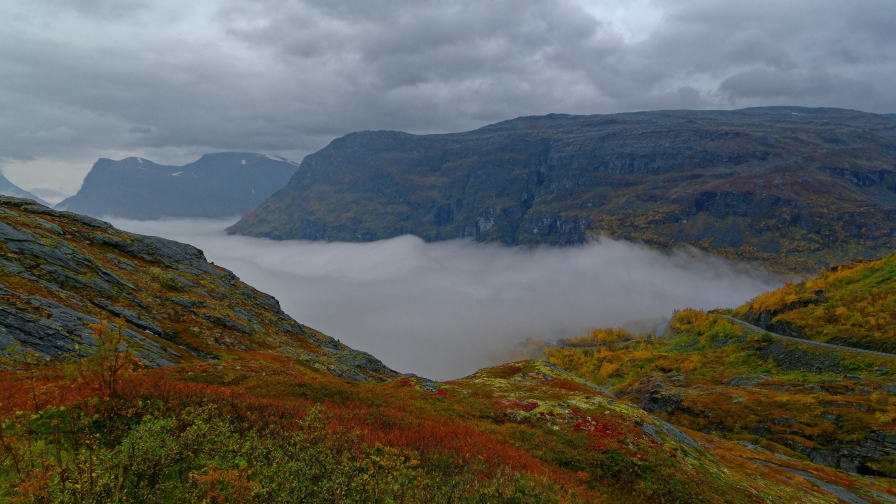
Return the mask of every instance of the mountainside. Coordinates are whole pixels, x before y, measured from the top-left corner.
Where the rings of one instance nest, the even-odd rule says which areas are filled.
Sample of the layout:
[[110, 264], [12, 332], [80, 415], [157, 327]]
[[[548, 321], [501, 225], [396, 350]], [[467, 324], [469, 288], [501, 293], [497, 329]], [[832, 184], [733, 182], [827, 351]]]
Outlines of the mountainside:
[[[207, 262], [197, 248], [172, 241], [122, 232], [95, 218], [53, 210], [22, 199], [1, 197], [0, 202], [0, 338], [5, 349], [0, 363], [0, 500], [15, 502], [375, 502], [517, 502], [674, 502], [886, 502], [896, 492], [889, 480], [848, 474], [672, 425], [545, 361], [523, 361], [481, 370], [466, 378], [443, 383], [393, 372], [374, 358], [293, 321], [281, 311], [276, 300], [245, 285], [230, 272]], [[888, 464], [871, 465], [886, 474]]]
[[731, 315], [770, 331], [804, 339], [896, 354], [896, 254], [876, 260], [849, 264], [822, 271], [819, 276], [795, 285], [789, 284], [778, 290], [764, 294], [735, 310]]
[[31, 199], [36, 202], [43, 205], [49, 205], [45, 201], [31, 193], [20, 188], [4, 177], [2, 173], [0, 173], [0, 195]]
[[103, 221], [76, 214], [56, 211], [22, 199], [0, 197], [0, 347], [9, 357], [17, 351], [47, 359], [77, 358], [95, 352], [98, 335], [106, 331], [119, 334], [143, 366], [157, 367], [186, 362], [219, 360], [236, 351], [265, 351], [290, 355], [309, 365], [358, 380], [385, 380], [397, 374], [366, 353], [355, 351], [325, 335], [301, 325], [282, 312], [276, 299], [244, 284], [229, 271], [208, 263], [199, 249], [178, 242], [119, 231]]
[[295, 164], [285, 159], [250, 153], [217, 153], [205, 155], [195, 162], [182, 166], [160, 165], [145, 159], [133, 157], [118, 161], [101, 159], [95, 163], [77, 194], [59, 203], [56, 208], [100, 217], [108, 215], [138, 219], [153, 219], [163, 217], [227, 217], [243, 213], [259, 204], [286, 184], [297, 168]]
[[381, 131], [348, 134], [306, 158], [287, 185], [229, 229], [233, 233], [282, 239], [369, 241], [410, 233], [431, 241], [467, 237], [491, 243], [571, 245], [599, 235], [638, 241], [667, 249], [684, 243], [725, 256], [758, 260], [783, 269], [810, 271], [820, 265], [837, 264], [860, 257], [881, 256], [896, 248], [896, 121], [891, 117], [846, 110], [775, 107], [725, 111], [668, 111], [586, 116], [553, 115], [513, 119], [466, 133], [426, 135]]
[[[757, 454], [775, 454], [857, 474], [896, 477], [896, 357], [860, 353], [846, 348], [818, 348], [751, 330], [720, 315], [682, 309], [673, 319], [668, 333], [661, 338], [639, 337], [614, 331], [595, 331], [596, 337], [574, 339], [566, 346], [545, 348], [545, 358], [579, 376], [606, 387], [623, 400], [627, 400], [677, 426], [719, 436], [738, 443]], [[609, 332], [614, 338], [601, 338]]]
[[764, 294], [736, 309], [706, 313], [688, 309], [675, 314], [664, 337], [635, 336], [623, 330], [607, 329], [535, 349], [537, 354], [585, 379], [590, 380], [678, 426], [719, 435], [754, 449], [774, 452], [855, 473], [896, 477], [896, 335], [893, 331], [896, 297], [896, 254], [882, 258], [821, 271], [820, 276]]

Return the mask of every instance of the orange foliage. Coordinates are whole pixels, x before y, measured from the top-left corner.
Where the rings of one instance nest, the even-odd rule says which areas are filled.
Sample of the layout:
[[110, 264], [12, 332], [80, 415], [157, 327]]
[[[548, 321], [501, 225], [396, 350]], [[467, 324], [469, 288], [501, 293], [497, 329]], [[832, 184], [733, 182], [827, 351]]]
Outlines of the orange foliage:
[[626, 329], [604, 328], [593, 330], [590, 334], [578, 337], [570, 338], [563, 340], [564, 345], [574, 347], [585, 347], [605, 345], [630, 340], [634, 337]]

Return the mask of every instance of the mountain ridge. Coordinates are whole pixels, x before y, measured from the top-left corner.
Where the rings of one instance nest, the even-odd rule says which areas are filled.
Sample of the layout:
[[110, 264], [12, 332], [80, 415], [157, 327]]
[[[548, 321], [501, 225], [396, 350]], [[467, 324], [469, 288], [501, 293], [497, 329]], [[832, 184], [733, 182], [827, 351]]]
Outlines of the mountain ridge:
[[261, 202], [286, 183], [297, 167], [295, 163], [282, 158], [252, 153], [223, 152], [204, 155], [194, 162], [181, 166], [160, 165], [144, 158], [132, 157], [117, 161], [102, 157], [94, 164], [77, 194], [60, 202], [55, 208], [101, 217], [108, 215], [142, 220], [166, 217], [228, 217], [244, 213]]
[[459, 238], [516, 245], [575, 245], [601, 235], [642, 242], [667, 250], [684, 243], [727, 257], [759, 261], [780, 269], [805, 272], [827, 265], [883, 255], [896, 248], [896, 141], [896, 122], [891, 117], [848, 110], [773, 107], [722, 111], [665, 111], [586, 116], [552, 114], [511, 119], [463, 133], [420, 135], [388, 131], [355, 132], [334, 140], [326, 148], [307, 156], [287, 186], [247, 214], [227, 232], [279, 239], [368, 241], [412, 233], [428, 241]]

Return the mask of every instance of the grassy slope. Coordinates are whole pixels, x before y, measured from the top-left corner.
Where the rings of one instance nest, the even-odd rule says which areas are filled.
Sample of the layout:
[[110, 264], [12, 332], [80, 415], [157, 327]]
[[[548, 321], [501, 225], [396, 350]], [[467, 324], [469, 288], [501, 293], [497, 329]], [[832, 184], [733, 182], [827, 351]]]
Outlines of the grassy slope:
[[[738, 442], [756, 458], [783, 455], [774, 463], [796, 467], [801, 459], [811, 472], [836, 479], [841, 477], [817, 464], [863, 473], [896, 476], [896, 457], [871, 455], [873, 448], [882, 446], [881, 436], [896, 434], [895, 359], [853, 353], [808, 348], [776, 341], [770, 337], [746, 331], [742, 326], [713, 314], [684, 309], [672, 321], [673, 338], [654, 340], [646, 339], [614, 346], [605, 344], [589, 348], [550, 348], [544, 351], [548, 360], [582, 377], [607, 387], [620, 397], [633, 402], [676, 425]], [[880, 479], [881, 485], [893, 485], [886, 479]], [[893, 496], [895, 488], [890, 486], [888, 492]]]
[[836, 501], [803, 480], [744, 457], [739, 447], [722, 448], [696, 433], [697, 443], [638, 409], [612, 399], [553, 368], [531, 361], [482, 370], [469, 378], [439, 385], [409, 377], [381, 384], [347, 381], [310, 369], [297, 360], [268, 354], [242, 353], [225, 362], [188, 364], [153, 370], [138, 369], [123, 375], [114, 394], [102, 395], [64, 366], [39, 367], [28, 373], [0, 372], [0, 413], [3, 419], [0, 464], [0, 498], [28, 502], [107, 501], [132, 502], [267, 502], [287, 500], [314, 502], [661, 502], [830, 502]]
[[817, 341], [887, 352], [896, 354], [896, 255], [891, 255], [878, 260], [849, 264], [829, 270], [823, 270], [818, 277], [762, 295], [734, 311], [734, 316], [777, 332], [785, 332]]
[[[104, 222], [68, 212], [58, 212], [26, 200], [0, 197], [0, 311], [4, 318], [3, 346], [15, 343], [24, 350], [50, 359], [91, 350], [94, 344], [90, 322], [106, 321], [112, 329], [120, 330], [137, 358], [149, 367], [222, 358], [235, 351], [262, 350], [287, 353], [317, 367], [360, 379], [376, 380], [389, 379], [397, 374], [366, 353], [354, 351], [330, 337], [299, 324], [282, 312], [276, 299], [243, 283], [228, 270], [208, 263], [198, 249], [171, 241], [122, 232]], [[27, 327], [24, 333], [9, 332]]]
[[[808, 458], [819, 463], [856, 472], [896, 476], [896, 362], [891, 358], [790, 344], [767, 335], [763, 337], [717, 315], [685, 310], [672, 319], [673, 338], [612, 346], [611, 342], [632, 339], [622, 331], [604, 330], [570, 341], [574, 345], [595, 347], [588, 349], [547, 349], [551, 361], [583, 377], [611, 386], [613, 390], [676, 424], [768, 448], [773, 451]], [[893, 318], [896, 308], [896, 254], [873, 261], [855, 263], [823, 271], [818, 277], [759, 296], [729, 314], [778, 333], [834, 344], [891, 352], [896, 348]]]

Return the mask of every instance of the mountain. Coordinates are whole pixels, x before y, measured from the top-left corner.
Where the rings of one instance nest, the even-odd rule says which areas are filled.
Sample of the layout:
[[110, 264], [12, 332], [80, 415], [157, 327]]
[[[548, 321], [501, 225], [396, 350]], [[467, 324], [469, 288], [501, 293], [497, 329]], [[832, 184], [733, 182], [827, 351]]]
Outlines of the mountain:
[[79, 192], [58, 204], [56, 208], [100, 217], [108, 215], [137, 219], [153, 219], [163, 217], [227, 217], [243, 213], [254, 207], [285, 185], [298, 166], [286, 159], [250, 153], [218, 153], [205, 155], [195, 162], [182, 166], [160, 165], [145, 159], [134, 157], [118, 161], [99, 159], [87, 175]]
[[306, 158], [287, 185], [229, 229], [231, 233], [286, 239], [370, 241], [411, 233], [430, 241], [461, 238], [509, 244], [573, 245], [600, 235], [643, 242], [665, 249], [687, 244], [727, 257], [761, 261], [776, 268], [805, 272], [859, 258], [885, 255], [896, 248], [896, 120], [890, 117], [847, 110], [774, 107], [724, 111], [666, 111], [584, 116], [556, 115], [517, 118], [465, 133], [417, 135], [391, 131], [352, 132]]
[[31, 193], [20, 188], [11, 182], [0, 173], [0, 195], [10, 196], [29, 199], [43, 205], [49, 205], [48, 203]]
[[15, 502], [537, 502], [832, 502], [881, 502], [896, 492], [886, 479], [864, 478], [675, 426], [546, 361], [522, 361], [484, 369], [464, 378], [444, 383], [396, 373], [371, 356], [354, 350], [285, 316], [275, 299], [255, 290], [187, 244], [119, 231], [103, 221], [77, 214], [53, 210], [27, 200], [0, 197], [0, 336], [6, 349], [0, 363], [0, 500]]
[[132, 234], [115, 229], [109, 224], [87, 216], [54, 210], [23, 199], [0, 197], [0, 350], [19, 348], [42, 359], [68, 359], [96, 341], [94, 325], [107, 320], [112, 331], [118, 331], [142, 366], [151, 368], [188, 362], [221, 360], [234, 351], [275, 352], [290, 355], [309, 365], [360, 380], [385, 380], [397, 374], [369, 355], [351, 349], [329, 337], [295, 322], [281, 311], [277, 300], [239, 281], [231, 272], [207, 262], [202, 252], [194, 247], [160, 238]]

